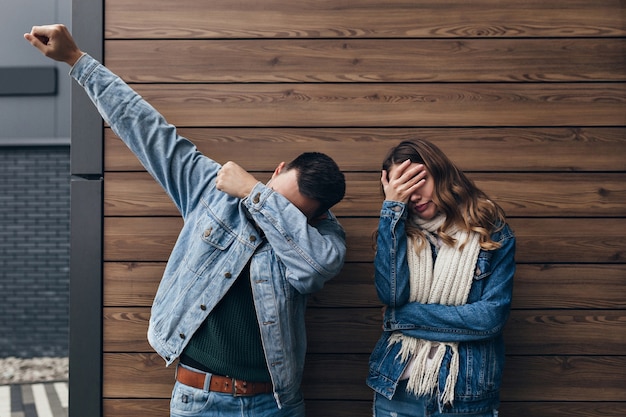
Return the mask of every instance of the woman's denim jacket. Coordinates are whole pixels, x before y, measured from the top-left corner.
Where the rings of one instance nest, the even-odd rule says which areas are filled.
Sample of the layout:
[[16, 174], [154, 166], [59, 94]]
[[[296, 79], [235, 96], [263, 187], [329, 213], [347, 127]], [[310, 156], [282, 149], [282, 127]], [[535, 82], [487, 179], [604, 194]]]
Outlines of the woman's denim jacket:
[[[253, 294], [265, 355], [278, 405], [298, 398], [306, 351], [305, 316], [306, 294], [320, 290], [324, 283], [341, 271], [346, 251], [344, 230], [332, 214], [312, 226], [308, 224], [305, 215], [280, 194], [260, 183], [256, 185], [248, 197], [239, 200], [215, 189], [215, 178], [221, 166], [199, 152], [191, 142], [179, 136], [174, 126], [167, 124], [161, 115], [118, 77], [88, 55], [84, 55], [74, 66], [70, 73], [86, 91], [104, 119], [133, 152], [152, 176], [162, 185], [181, 213], [184, 224], [171, 254], [152, 306], [148, 335], [150, 344], [169, 366], [179, 356], [194, 333], [227, 291], [249, 261]], [[153, 227], [160, 227], [156, 219]]]
[[432, 401], [432, 406], [451, 413], [466, 413], [493, 410], [499, 406], [499, 392], [504, 362], [504, 347], [502, 332], [509, 315], [515, 267], [515, 238], [508, 224], [492, 235], [492, 239], [502, 245], [499, 249], [491, 251], [480, 250], [474, 277], [466, 305], [456, 306], [409, 302], [409, 275], [405, 226], [407, 215], [405, 204], [386, 200], [382, 207], [377, 237], [377, 249], [375, 259], [375, 283], [379, 298], [386, 306], [384, 316], [383, 333], [371, 356], [367, 384], [378, 393], [388, 398], [392, 398], [407, 364], [397, 360], [400, 343], [389, 345], [388, 340], [392, 333], [398, 331], [416, 338], [444, 342], [459, 342], [460, 364], [453, 405], [444, 406], [439, 399], [444, 387], [451, 355], [449, 348], [441, 367], [439, 392]]

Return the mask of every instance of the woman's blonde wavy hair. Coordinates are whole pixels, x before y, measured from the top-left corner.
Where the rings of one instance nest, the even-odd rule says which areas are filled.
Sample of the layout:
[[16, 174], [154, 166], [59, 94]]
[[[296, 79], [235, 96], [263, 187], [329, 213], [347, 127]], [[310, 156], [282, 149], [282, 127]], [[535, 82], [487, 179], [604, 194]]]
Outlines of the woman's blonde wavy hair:
[[[432, 199], [440, 212], [446, 216], [446, 220], [437, 233], [445, 243], [451, 245], [455, 243], [453, 238], [445, 233], [453, 224], [465, 231], [473, 231], [479, 233], [481, 249], [493, 250], [500, 247], [499, 243], [491, 240], [491, 234], [505, 226], [505, 215], [503, 209], [493, 201], [483, 192], [435, 145], [425, 140], [416, 139], [402, 142], [390, 150], [383, 163], [382, 168], [388, 173], [393, 165], [400, 164], [408, 159], [415, 163], [424, 164], [429, 174], [434, 181], [435, 188]], [[410, 220], [407, 224], [407, 235], [415, 239], [418, 247], [426, 243], [425, 237], [418, 227]]]

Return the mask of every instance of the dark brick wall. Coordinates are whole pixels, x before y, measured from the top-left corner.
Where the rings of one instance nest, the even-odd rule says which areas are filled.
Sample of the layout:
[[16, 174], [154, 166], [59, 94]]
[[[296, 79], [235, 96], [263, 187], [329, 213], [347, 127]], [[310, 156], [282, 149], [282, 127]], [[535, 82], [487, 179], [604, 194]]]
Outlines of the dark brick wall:
[[70, 177], [69, 147], [0, 147], [0, 357], [16, 356], [21, 357], [54, 356], [67, 356], [69, 331], [69, 233]]

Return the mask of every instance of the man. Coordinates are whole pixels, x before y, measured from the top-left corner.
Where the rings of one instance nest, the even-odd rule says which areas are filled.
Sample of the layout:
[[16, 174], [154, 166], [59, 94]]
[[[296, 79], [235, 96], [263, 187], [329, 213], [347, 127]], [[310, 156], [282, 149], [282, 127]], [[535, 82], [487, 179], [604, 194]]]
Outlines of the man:
[[300, 389], [306, 346], [304, 315], [307, 294], [317, 290], [340, 271], [345, 257], [345, 233], [328, 209], [343, 198], [346, 181], [333, 160], [321, 153], [304, 153], [288, 164], [279, 163], [267, 185], [262, 184], [236, 163], [227, 162], [223, 166], [203, 155], [153, 108], [118, 77], [78, 48], [68, 30], [62, 25], [36, 27], [23, 36], [46, 56], [71, 65], [70, 75], [83, 87], [103, 117], [166, 191], [181, 213], [185, 222], [170, 257], [152, 307], [148, 336], [150, 344], [165, 360], [167, 365], [179, 360], [171, 405], [171, 416], [241, 416], [244, 409], [256, 416], [304, 416], [304, 405]]

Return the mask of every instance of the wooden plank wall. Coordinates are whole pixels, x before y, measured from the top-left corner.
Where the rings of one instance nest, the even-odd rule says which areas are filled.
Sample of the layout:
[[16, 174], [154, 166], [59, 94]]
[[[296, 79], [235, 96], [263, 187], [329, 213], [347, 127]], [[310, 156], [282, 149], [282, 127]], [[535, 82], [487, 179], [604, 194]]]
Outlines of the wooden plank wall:
[[[423, 137], [436, 143], [505, 209], [518, 237], [517, 271], [512, 315], [506, 330], [508, 357], [502, 394], [503, 417], [626, 416], [626, 57], [625, 0], [426, 1], [320, 0], [211, 0], [105, 0], [105, 62], [148, 99], [204, 151], [220, 162], [233, 159], [265, 181], [277, 163], [308, 150], [324, 151], [336, 159], [348, 176], [347, 197], [335, 210], [348, 233], [349, 254], [344, 272], [310, 300], [308, 328], [310, 343], [303, 388], [311, 417], [358, 417], [371, 415], [371, 392], [365, 385], [368, 356], [380, 332], [380, 307], [372, 283], [372, 237], [382, 199], [378, 182], [381, 159], [389, 148], [405, 138]], [[166, 416], [174, 371], [152, 352], [145, 338], [151, 300], [182, 221], [168, 199], [109, 129], [105, 129], [104, 301], [104, 417]]]

